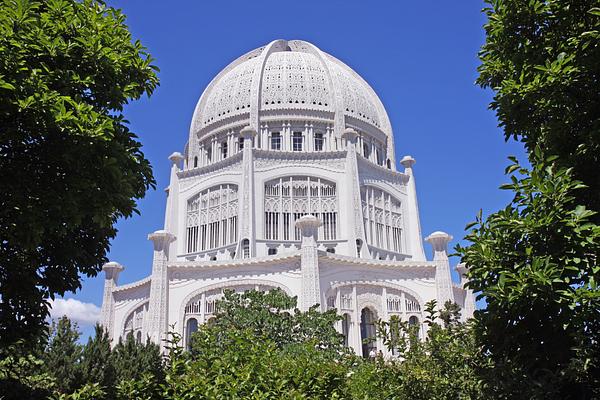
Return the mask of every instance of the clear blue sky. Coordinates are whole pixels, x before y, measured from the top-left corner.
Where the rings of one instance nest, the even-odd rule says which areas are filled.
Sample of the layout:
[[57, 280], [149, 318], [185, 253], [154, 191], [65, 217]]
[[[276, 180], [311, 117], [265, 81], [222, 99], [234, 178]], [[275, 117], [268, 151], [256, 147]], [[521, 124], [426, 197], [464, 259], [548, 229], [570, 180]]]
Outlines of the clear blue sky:
[[[152, 248], [146, 234], [162, 228], [169, 169], [168, 155], [174, 151], [183, 151], [193, 110], [200, 95], [211, 79], [230, 62], [242, 54], [278, 38], [307, 40], [345, 62], [370, 83], [385, 105], [394, 129], [397, 160], [410, 153], [417, 160], [415, 170], [423, 235], [442, 229], [455, 237], [452, 246], [464, 236], [464, 227], [482, 207], [485, 213], [497, 210], [507, 203], [509, 196], [497, 187], [505, 181], [503, 173], [508, 154], [524, 158], [520, 144], [505, 143], [493, 112], [487, 109], [492, 94], [474, 85], [478, 64], [477, 53], [484, 40], [482, 2], [473, 0], [456, 2], [410, 1], [198, 1], [176, 2], [130, 0], [126, 1], [108, 1], [109, 5], [123, 9], [133, 36], [148, 48], [160, 69], [161, 86], [150, 99], [144, 99], [126, 107], [125, 114], [144, 146], [144, 151], [153, 166], [158, 188], [139, 203], [141, 215], [118, 223], [119, 233], [112, 245], [109, 258], [126, 266], [119, 282], [126, 283], [143, 278], [151, 273]], [[101, 306], [104, 276], [84, 279], [82, 291], [67, 296]]]

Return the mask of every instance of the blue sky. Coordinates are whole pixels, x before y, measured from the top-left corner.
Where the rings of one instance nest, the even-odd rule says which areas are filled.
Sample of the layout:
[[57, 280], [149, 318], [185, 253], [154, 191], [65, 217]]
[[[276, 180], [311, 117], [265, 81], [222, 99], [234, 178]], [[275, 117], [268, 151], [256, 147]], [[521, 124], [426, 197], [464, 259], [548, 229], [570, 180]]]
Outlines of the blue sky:
[[[216, 74], [239, 55], [279, 38], [307, 40], [345, 62], [370, 83], [385, 105], [394, 129], [397, 160], [410, 153], [416, 160], [415, 171], [423, 236], [440, 229], [455, 236], [452, 246], [464, 236], [464, 227], [481, 208], [488, 213], [505, 206], [510, 196], [497, 188], [505, 179], [503, 173], [508, 154], [524, 158], [521, 146], [515, 143], [505, 143], [493, 112], [487, 109], [492, 94], [474, 85], [478, 64], [477, 53], [484, 40], [482, 2], [473, 0], [452, 2], [366, 1], [197, 1], [177, 2], [130, 0], [125, 1], [108, 1], [109, 5], [123, 9], [133, 36], [147, 47], [159, 66], [161, 85], [150, 99], [145, 98], [128, 106], [125, 115], [144, 146], [144, 151], [153, 166], [158, 188], [149, 192], [139, 204], [140, 216], [118, 222], [119, 235], [112, 242], [109, 258], [127, 267], [120, 277], [120, 283], [132, 282], [151, 274], [152, 249], [146, 234], [162, 228], [165, 203], [164, 188], [168, 185], [169, 167], [168, 155], [175, 151], [183, 151], [194, 107], [204, 88]], [[101, 275], [95, 278], [84, 278], [82, 291], [65, 296], [101, 306], [103, 279]]]

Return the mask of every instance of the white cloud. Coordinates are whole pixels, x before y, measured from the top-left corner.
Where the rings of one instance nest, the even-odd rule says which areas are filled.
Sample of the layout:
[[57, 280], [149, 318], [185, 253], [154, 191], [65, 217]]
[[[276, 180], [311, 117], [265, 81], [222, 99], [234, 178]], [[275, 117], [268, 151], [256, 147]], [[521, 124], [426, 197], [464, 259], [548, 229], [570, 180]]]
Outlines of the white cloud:
[[87, 326], [92, 326], [99, 321], [101, 309], [93, 303], [82, 302], [73, 298], [63, 299], [59, 298], [50, 302], [51, 307], [50, 312], [51, 319], [57, 319], [66, 315], [72, 322], [77, 322], [80, 327]]

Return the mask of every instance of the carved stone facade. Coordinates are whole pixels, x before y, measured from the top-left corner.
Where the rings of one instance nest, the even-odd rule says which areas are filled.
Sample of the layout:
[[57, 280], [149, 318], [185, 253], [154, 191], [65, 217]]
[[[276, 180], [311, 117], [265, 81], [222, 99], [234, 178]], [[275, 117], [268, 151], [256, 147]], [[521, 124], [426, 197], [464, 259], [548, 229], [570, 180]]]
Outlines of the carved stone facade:
[[141, 340], [147, 337], [161, 344], [171, 324], [188, 341], [192, 332], [215, 315], [217, 302], [224, 289], [243, 290], [280, 288], [299, 299], [299, 308], [306, 309], [318, 303], [321, 309], [335, 308], [343, 318], [338, 327], [348, 345], [358, 353], [386, 349], [375, 340], [365, 347], [363, 339], [372, 332], [373, 320], [397, 315], [410, 323], [422, 324], [424, 304], [431, 299], [456, 301], [463, 309], [463, 317], [470, 317], [475, 307], [473, 294], [461, 284], [453, 284], [446, 249], [450, 236], [437, 231], [428, 238], [434, 248], [434, 260], [426, 261], [421, 234], [412, 157], [402, 158], [403, 171], [397, 171], [394, 152], [394, 137], [384, 106], [369, 85], [348, 66], [307, 42], [278, 40], [239, 57], [214, 78], [197, 103], [184, 153], [173, 153], [164, 228], [148, 236], [155, 248], [151, 275], [142, 281], [117, 286], [117, 277], [122, 268], [118, 263], [107, 263], [102, 318], [113, 342], [130, 333]]

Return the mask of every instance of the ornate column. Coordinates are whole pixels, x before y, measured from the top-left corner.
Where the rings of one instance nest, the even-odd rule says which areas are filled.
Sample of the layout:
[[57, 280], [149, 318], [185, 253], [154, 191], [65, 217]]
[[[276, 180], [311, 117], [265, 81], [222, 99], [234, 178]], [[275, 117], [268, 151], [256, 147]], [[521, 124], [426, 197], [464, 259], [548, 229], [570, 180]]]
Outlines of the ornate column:
[[449, 300], [453, 302], [455, 301], [454, 296], [448, 256], [447, 253], [447, 246], [453, 237], [445, 232], [437, 231], [428, 236], [425, 240], [431, 244], [433, 248], [434, 254], [433, 260], [436, 264], [436, 269], [435, 280], [437, 296], [437, 305], [439, 310], [443, 306], [445, 302]]
[[[171, 166], [170, 181], [169, 186], [166, 190], [167, 196], [167, 202], [165, 215], [164, 228], [167, 232], [169, 232], [176, 236], [179, 228], [179, 179], [177, 174], [181, 169], [182, 162], [184, 158], [182, 154], [178, 152], [174, 152], [168, 157], [172, 164]], [[173, 257], [177, 253], [175, 240], [171, 245], [170, 253]]]
[[321, 300], [320, 279], [318, 261], [317, 242], [316, 238], [318, 229], [321, 223], [317, 218], [311, 215], [304, 215], [296, 221], [296, 227], [300, 229], [301, 233], [301, 285], [302, 291], [300, 305], [300, 309], [305, 311], [315, 304], [321, 304], [321, 309], [324, 309]]
[[242, 173], [240, 202], [239, 207], [240, 222], [236, 258], [243, 258], [243, 243], [244, 239], [248, 239], [250, 248], [250, 257], [256, 256], [255, 245], [255, 224], [254, 201], [254, 183], [253, 140], [257, 133], [252, 127], [248, 126], [241, 130], [240, 135], [243, 140]]
[[114, 304], [113, 289], [117, 286], [118, 276], [124, 270], [123, 266], [116, 262], [108, 262], [101, 267], [105, 274], [104, 290], [103, 295], [103, 301], [101, 311], [101, 323], [108, 335], [111, 341], [111, 343], [115, 341], [114, 328]]
[[476, 308], [475, 301], [475, 296], [471, 288], [466, 287], [468, 280], [466, 276], [468, 269], [465, 263], [461, 263], [456, 266], [456, 269], [460, 276], [461, 280], [461, 286], [465, 291], [465, 298], [463, 308], [461, 314], [462, 320], [465, 321], [473, 317]]
[[175, 240], [175, 236], [167, 231], [160, 230], [148, 235], [148, 239], [152, 241], [154, 249], [148, 314], [146, 332], [150, 339], [159, 345], [163, 350], [164, 346], [163, 338], [165, 340], [168, 329], [167, 323], [168, 311], [168, 298], [169, 294], [168, 285], [168, 269], [167, 265], [169, 254], [170, 243]]
[[360, 239], [362, 243], [361, 258], [371, 258], [363, 227], [363, 218], [358, 170], [356, 152], [356, 146], [358, 134], [353, 128], [348, 128], [344, 130], [343, 135], [346, 139], [347, 143], [346, 168], [346, 182], [347, 186], [351, 192], [351, 209], [349, 217], [347, 221], [347, 226], [355, 229], [348, 229], [348, 237], [349, 247], [354, 254], [358, 257], [356, 241]]
[[415, 159], [410, 156], [405, 156], [400, 162], [405, 168], [404, 173], [410, 177], [407, 186], [407, 212], [409, 236], [407, 241], [409, 245], [413, 261], [426, 261], [422, 240], [420, 221], [418, 207], [416, 188], [415, 180], [412, 166], [416, 163]]

